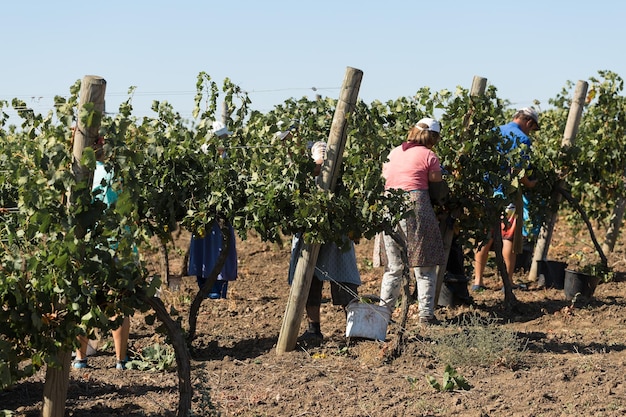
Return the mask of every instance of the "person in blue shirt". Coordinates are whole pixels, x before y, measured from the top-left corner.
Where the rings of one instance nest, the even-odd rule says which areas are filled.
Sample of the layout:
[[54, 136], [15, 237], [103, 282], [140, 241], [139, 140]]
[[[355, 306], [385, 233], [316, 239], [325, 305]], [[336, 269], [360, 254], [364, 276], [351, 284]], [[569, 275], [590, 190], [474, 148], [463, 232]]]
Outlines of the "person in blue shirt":
[[[207, 281], [222, 250], [223, 238], [221, 230], [216, 220], [205, 232], [203, 236], [193, 234], [190, 241], [187, 273], [191, 276], [196, 276], [198, 286], [201, 290]], [[222, 299], [227, 297], [228, 283], [237, 279], [238, 275], [238, 265], [235, 232], [233, 226], [229, 224], [227, 226], [230, 242], [225, 263], [208, 294], [208, 299]], [[224, 140], [233, 133], [221, 122], [215, 121], [213, 125], [213, 133], [219, 140]], [[227, 159], [227, 155], [222, 147], [218, 147], [218, 152], [221, 158]], [[202, 152], [209, 152], [206, 144], [201, 146]]]
[[[516, 111], [511, 122], [499, 127], [500, 132], [505, 142], [503, 149], [510, 149], [521, 148], [521, 158], [529, 159], [532, 146], [532, 141], [529, 133], [540, 129], [538, 115], [534, 108], [526, 107]], [[507, 206], [506, 215], [507, 219], [501, 224], [502, 236], [502, 252], [509, 281], [513, 289], [520, 288], [512, 282], [517, 255], [514, 250], [514, 239], [516, 227], [522, 228], [522, 233], [526, 233], [523, 226], [524, 221], [529, 216], [526, 208], [527, 200], [523, 195], [524, 207], [521, 222], [517, 222], [516, 209], [515, 204], [511, 203]], [[483, 276], [490, 249], [493, 243], [493, 237], [481, 248], [475, 253], [474, 283], [472, 287], [472, 291], [481, 291], [486, 288], [483, 283]], [[538, 180], [523, 176], [520, 181], [525, 188], [533, 188]], [[502, 194], [502, 190], [498, 187], [495, 194]]]

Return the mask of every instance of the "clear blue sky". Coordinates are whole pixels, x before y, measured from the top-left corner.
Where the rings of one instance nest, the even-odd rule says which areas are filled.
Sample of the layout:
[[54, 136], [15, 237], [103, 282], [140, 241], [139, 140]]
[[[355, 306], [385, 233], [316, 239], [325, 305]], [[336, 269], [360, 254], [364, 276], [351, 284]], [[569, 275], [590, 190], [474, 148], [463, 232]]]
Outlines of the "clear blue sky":
[[585, 80], [607, 68], [626, 78], [626, 2], [617, 0], [574, 1], [570, 0], [515, 1], [499, 0], [442, 0], [425, 2], [417, 0], [326, 0], [306, 1], [288, 0], [120, 1], [92, 2], [69, 0], [11, 1], [3, 2], [0, 14], [0, 100], [19, 97], [40, 113], [51, 109], [54, 95], [68, 96], [70, 85], [87, 74], [100, 75], [107, 80], [107, 112], [115, 112], [131, 86], [137, 87], [133, 102], [137, 116], [149, 115], [152, 100], [169, 101], [185, 118], [191, 115], [196, 78], [200, 71], [205, 71], [220, 85], [226, 76], [249, 93], [254, 108], [266, 112], [289, 97], [314, 97], [316, 93], [336, 98], [348, 66], [364, 72], [359, 97], [368, 102], [413, 95], [420, 87], [455, 89], [458, 85], [469, 88], [474, 75], [483, 76], [498, 89], [500, 97], [510, 100], [517, 107], [531, 105], [536, 98], [547, 108], [547, 100], [559, 93], [567, 81]]

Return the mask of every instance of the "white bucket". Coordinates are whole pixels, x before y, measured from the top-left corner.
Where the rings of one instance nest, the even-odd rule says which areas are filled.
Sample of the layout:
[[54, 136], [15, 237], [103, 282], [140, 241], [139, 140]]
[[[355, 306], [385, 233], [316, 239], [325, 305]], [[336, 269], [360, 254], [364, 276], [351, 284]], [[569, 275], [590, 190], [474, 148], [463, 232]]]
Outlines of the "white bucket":
[[351, 301], [346, 307], [347, 313], [346, 337], [355, 337], [383, 341], [386, 339], [387, 326], [390, 318], [390, 311], [387, 306], [382, 306], [377, 303], [381, 300], [374, 296], [361, 296]]

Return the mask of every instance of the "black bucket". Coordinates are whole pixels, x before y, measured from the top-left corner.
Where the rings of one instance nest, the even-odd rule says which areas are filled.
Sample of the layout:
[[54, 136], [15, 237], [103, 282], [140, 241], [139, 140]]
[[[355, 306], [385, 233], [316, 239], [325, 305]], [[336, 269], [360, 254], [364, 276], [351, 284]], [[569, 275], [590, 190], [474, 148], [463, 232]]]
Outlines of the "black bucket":
[[532, 248], [524, 247], [522, 253], [516, 254], [515, 272], [521, 271], [528, 272], [530, 269], [532, 263], [532, 259], [534, 254]]
[[600, 279], [598, 277], [579, 272], [565, 269], [564, 290], [566, 300], [570, 301], [576, 297], [576, 299], [584, 302], [588, 302], [592, 298]]
[[560, 289], [564, 289], [564, 280], [567, 263], [548, 260], [539, 260], [537, 266], [537, 283], [538, 287]]
[[469, 278], [463, 275], [451, 274], [446, 271], [439, 295], [436, 305], [446, 307], [450, 306], [452, 307], [462, 305], [471, 305], [473, 302], [468, 290], [468, 284]]

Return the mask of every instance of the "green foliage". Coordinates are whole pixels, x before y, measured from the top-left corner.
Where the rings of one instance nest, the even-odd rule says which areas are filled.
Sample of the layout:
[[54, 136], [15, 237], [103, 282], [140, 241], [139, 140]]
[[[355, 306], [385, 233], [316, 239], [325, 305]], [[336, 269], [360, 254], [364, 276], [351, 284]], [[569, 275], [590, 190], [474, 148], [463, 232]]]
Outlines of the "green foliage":
[[132, 360], [128, 361], [126, 365], [128, 369], [135, 369], [145, 371], [167, 371], [173, 369], [176, 363], [176, 359], [174, 349], [167, 345], [157, 344], [145, 348]]
[[[374, 120], [365, 104], [359, 103], [350, 118], [347, 142], [342, 157], [342, 171], [341, 178], [332, 192], [325, 191], [318, 187], [312, 174], [314, 167], [308, 148], [316, 141], [328, 141], [336, 102], [330, 99], [311, 101], [304, 98], [298, 101], [289, 100], [267, 114], [252, 113], [246, 131], [248, 147], [257, 150], [250, 153], [250, 162], [246, 193], [248, 205], [240, 219], [266, 239], [274, 241], [285, 235], [306, 231], [305, 240], [318, 243], [332, 241], [342, 245], [341, 236], [348, 236], [354, 240], [364, 237], [369, 238], [390, 225], [393, 219], [398, 219], [404, 214], [403, 203], [399, 195], [384, 195], [384, 184], [381, 177], [381, 169], [387, 150], [387, 141], [380, 133], [380, 120]], [[280, 133], [288, 130], [292, 133], [283, 137]], [[244, 172], [245, 167], [239, 166], [238, 172]]]
[[467, 382], [463, 376], [459, 375], [455, 369], [450, 365], [446, 365], [441, 384], [435, 377], [426, 374], [426, 378], [430, 386], [439, 391], [451, 391], [455, 389], [467, 390], [471, 390], [471, 385]]
[[609, 267], [601, 263], [597, 263], [593, 264], [587, 264], [580, 268], [579, 272], [595, 277], [599, 278], [601, 282], [612, 282], [615, 278], [615, 272]]
[[532, 170], [531, 175], [537, 179], [537, 185], [533, 188], [524, 190], [525, 195], [529, 200], [529, 217], [534, 220], [532, 225], [527, 225], [529, 230], [536, 230], [551, 218], [551, 214], [557, 210], [557, 201], [554, 197], [554, 187], [559, 181], [563, 168], [566, 163], [564, 157], [567, 151], [563, 149], [561, 144], [568, 114], [568, 108], [554, 108], [542, 112], [540, 116], [541, 130], [532, 133], [533, 139]]
[[[616, 203], [625, 197], [624, 176], [626, 169], [626, 154], [622, 151], [626, 145], [626, 99], [623, 95], [624, 80], [612, 71], [599, 71], [597, 77], [590, 77], [589, 87], [579, 128], [571, 147], [562, 149], [554, 161], [558, 161], [562, 177], [566, 182], [573, 197], [580, 202], [589, 218], [605, 226]], [[556, 107], [555, 112], [559, 112], [562, 123], [559, 127], [563, 133], [565, 117], [570, 105], [573, 83], [569, 82], [559, 97], [552, 102]], [[581, 224], [581, 218], [573, 210], [568, 218], [572, 223]]]
[[[137, 179], [145, 182], [141, 184], [142, 194], [139, 206], [142, 214], [151, 220], [156, 234], [165, 240], [180, 221], [194, 233], [204, 229], [218, 217], [233, 219], [239, 215], [238, 210], [245, 205], [245, 178], [231, 162], [240, 160], [236, 150], [241, 144], [241, 135], [236, 134], [226, 140], [218, 138], [211, 131], [212, 123], [219, 119], [215, 113], [219, 96], [223, 98], [229, 116], [226, 124], [230, 130], [240, 131], [247, 113], [248, 97], [226, 79], [221, 91], [206, 73], [202, 73], [198, 76], [196, 103], [194, 111], [195, 119], [190, 122], [182, 119], [168, 103], [154, 102], [153, 109], [158, 113], [155, 119], [144, 118], [134, 133], [133, 150], [143, 156], [137, 167]], [[225, 148], [228, 158], [220, 157], [220, 151]], [[235, 98], [239, 100], [238, 106], [234, 102]]]
[[491, 88], [482, 96], [470, 96], [467, 90], [459, 88], [457, 95], [452, 98], [441, 120], [443, 125], [442, 140], [435, 146], [435, 151], [440, 158], [442, 165], [448, 173], [444, 178], [450, 186], [450, 208], [459, 208], [459, 220], [462, 239], [467, 246], [469, 241], [483, 241], [486, 232], [496, 221], [506, 204], [504, 199], [493, 198], [494, 187], [499, 184], [504, 184], [505, 189], [511, 188], [506, 184], [511, 182], [501, 168], [506, 165], [503, 154], [496, 150], [500, 140], [494, 129], [505, 121], [503, 113], [503, 103], [495, 96], [495, 89]]

